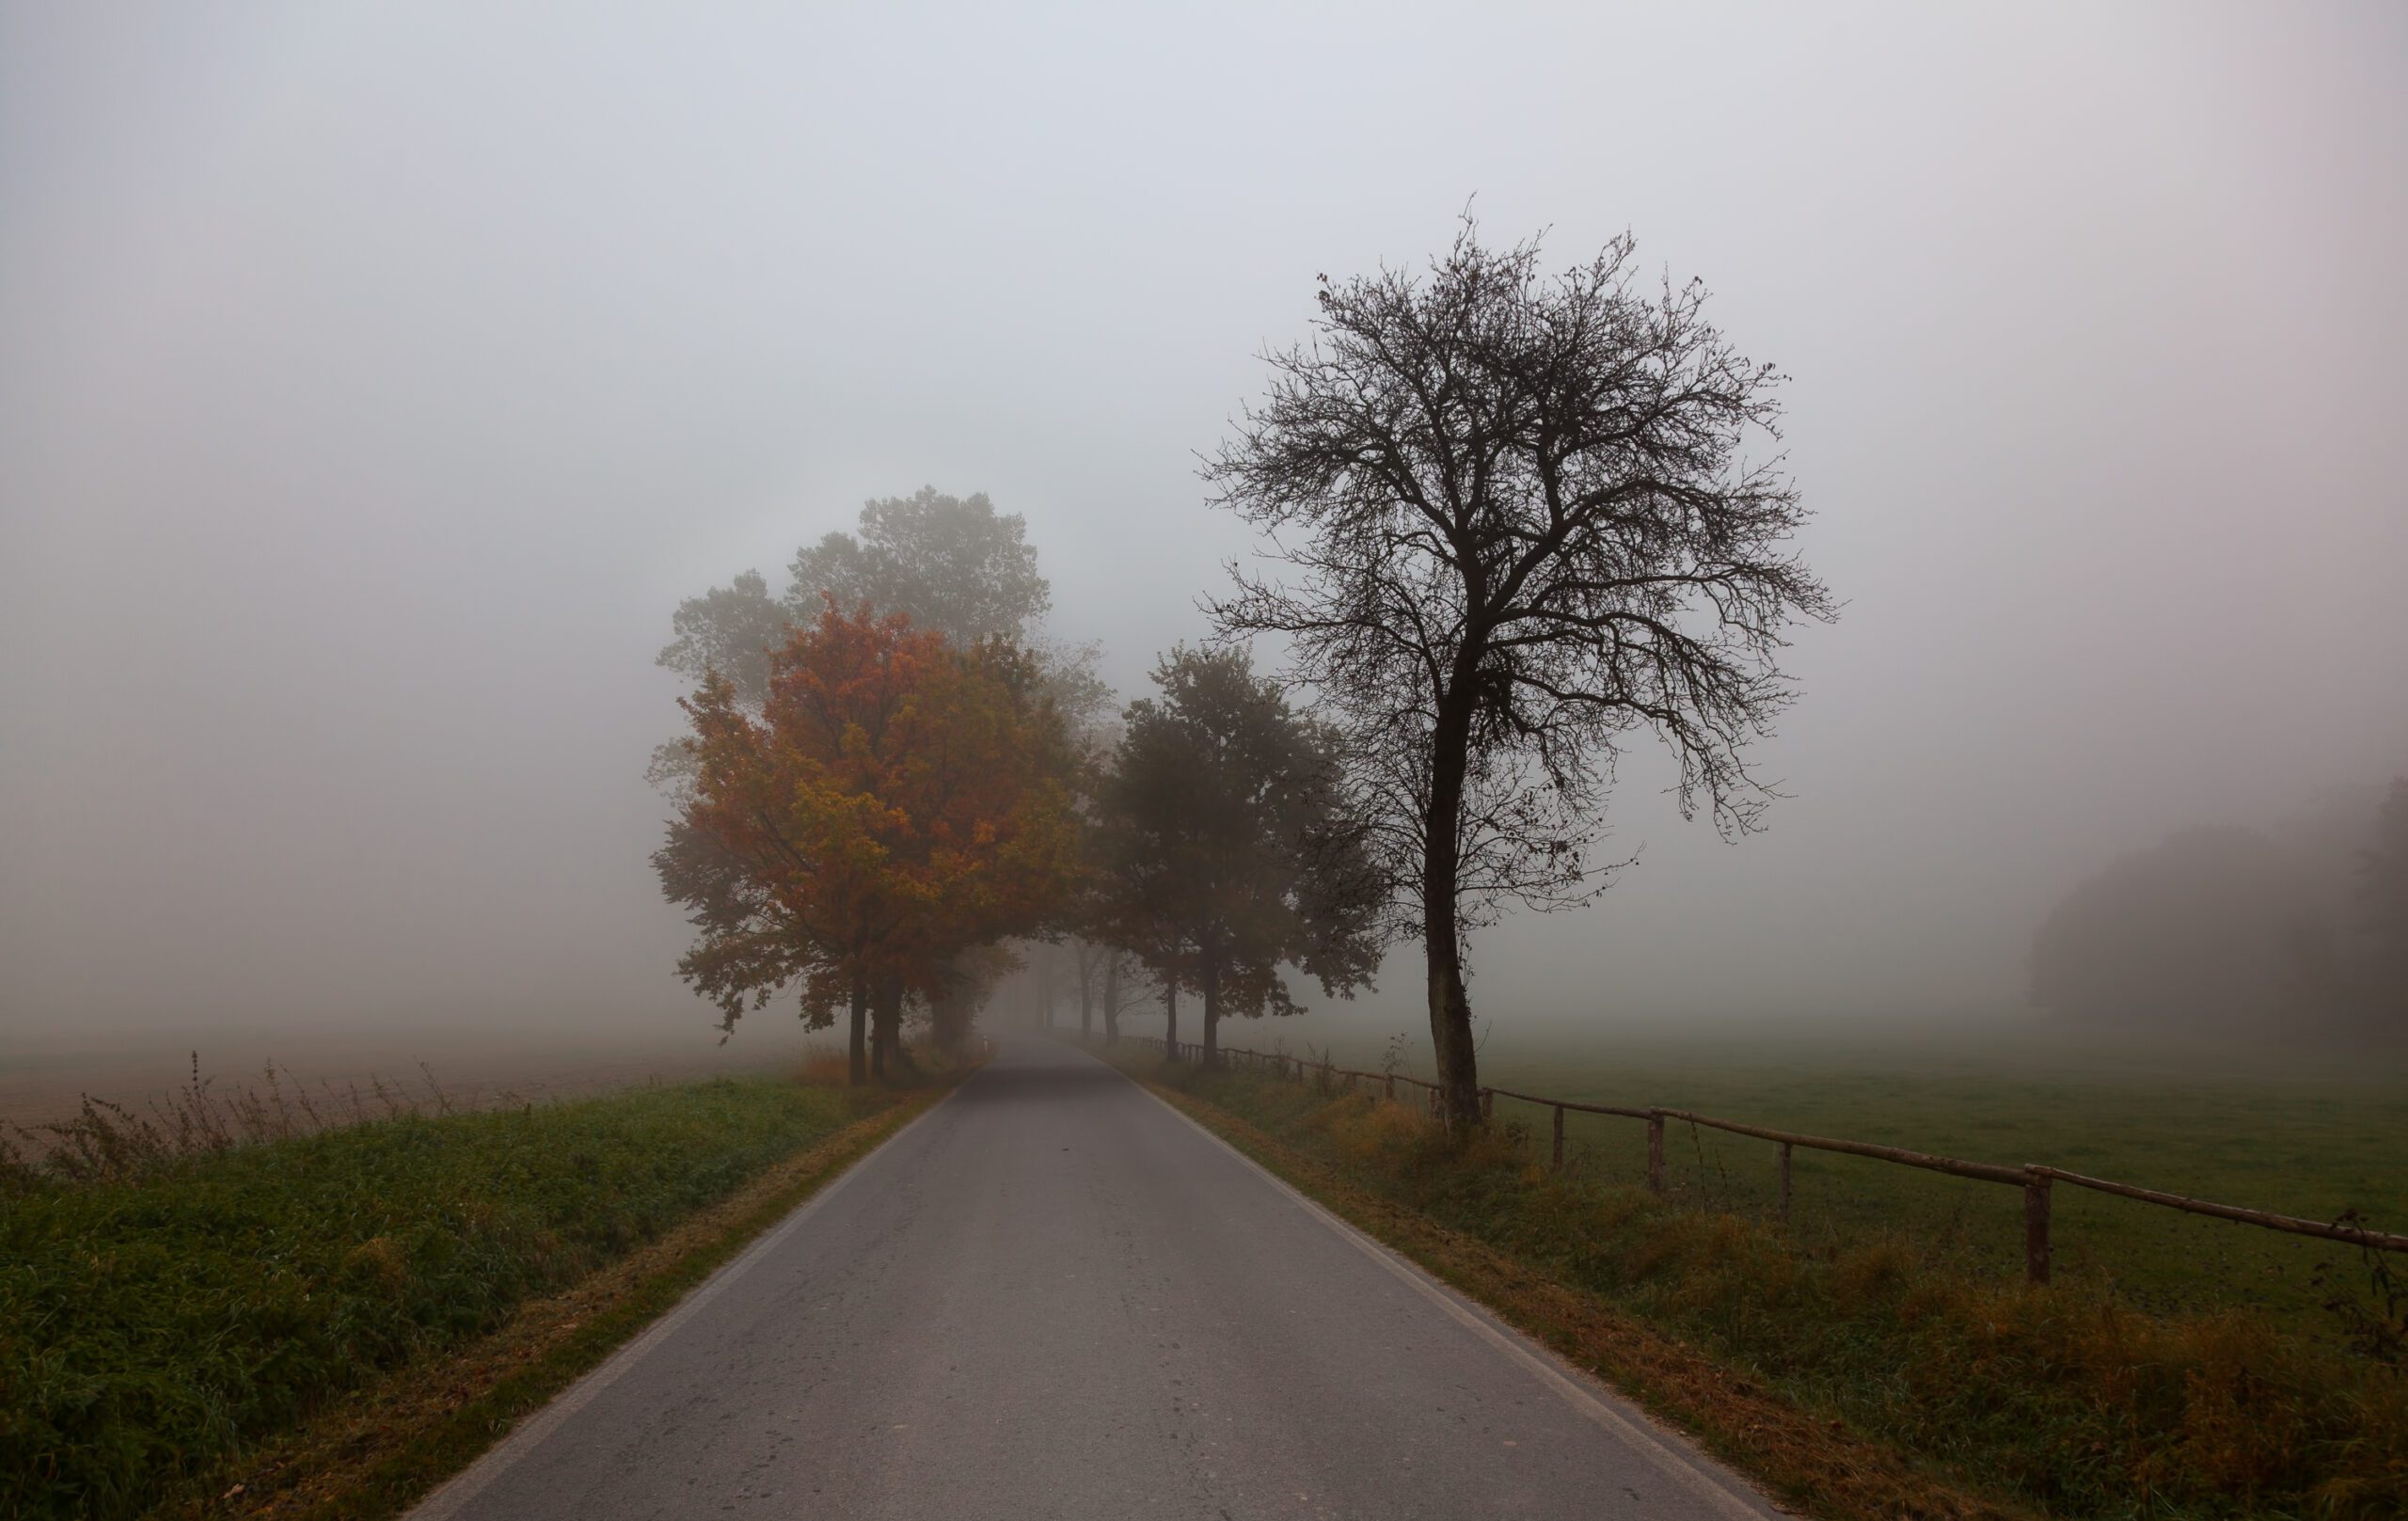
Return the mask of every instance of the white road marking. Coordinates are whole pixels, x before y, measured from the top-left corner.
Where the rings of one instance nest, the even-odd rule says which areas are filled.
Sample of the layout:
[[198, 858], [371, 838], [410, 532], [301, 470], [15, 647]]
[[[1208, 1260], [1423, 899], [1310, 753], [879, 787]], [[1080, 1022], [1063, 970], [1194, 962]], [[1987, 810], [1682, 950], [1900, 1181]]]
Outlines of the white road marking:
[[1661, 1437], [1622, 1415], [1580, 1384], [1584, 1375], [1560, 1362], [1552, 1354], [1432, 1276], [1419, 1267], [1325, 1209], [1124, 1071], [1120, 1075], [1175, 1117], [1247, 1168], [1461, 1323], [1517, 1362], [1576, 1410], [1634, 1448], [1682, 1488], [1729, 1516], [1756, 1521], [1780, 1514], [1764, 1502], [1741, 1497], [1701, 1466], [1701, 1460], [1675, 1450]]
[[647, 1353], [712, 1301], [759, 1260], [803, 1225], [816, 1211], [863, 1172], [874, 1159], [943, 1108], [968, 1083], [966, 1078], [933, 1104], [854, 1162], [784, 1219], [712, 1275], [651, 1326], [518, 1425], [497, 1445], [407, 1513], [404, 1521], [449, 1521], [503, 1473], [520, 1461], [559, 1426], [631, 1370]]

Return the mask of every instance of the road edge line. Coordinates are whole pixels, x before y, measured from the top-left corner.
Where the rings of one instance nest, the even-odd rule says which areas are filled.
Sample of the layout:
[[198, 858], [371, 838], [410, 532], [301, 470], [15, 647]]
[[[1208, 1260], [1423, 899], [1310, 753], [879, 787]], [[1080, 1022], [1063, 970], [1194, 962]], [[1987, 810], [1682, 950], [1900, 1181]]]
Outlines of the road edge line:
[[449, 1521], [565, 1421], [633, 1369], [648, 1352], [704, 1307], [864, 1171], [870, 1163], [945, 1107], [978, 1074], [974, 1070], [949, 1087], [945, 1094], [848, 1165], [784, 1218], [766, 1230], [628, 1341], [524, 1419], [479, 1457], [402, 1513], [402, 1521]]
[[[1200, 1135], [1258, 1174], [1309, 1214], [1378, 1262], [1452, 1318], [1509, 1355], [1582, 1416], [1622, 1438], [1683, 1488], [1728, 1515], [1753, 1521], [1776, 1521], [1784, 1514], [1768, 1499], [1735, 1485], [1747, 1485], [1746, 1478], [1703, 1453], [1689, 1451], [1687, 1441], [1671, 1432], [1649, 1430], [1655, 1420], [1632, 1405], [1636, 1419], [1624, 1415], [1583, 1384], [1594, 1382], [1616, 1402], [1628, 1402], [1590, 1374], [1565, 1362], [1486, 1307], [1440, 1281], [1417, 1263], [1354, 1227], [1178, 1107], [1149, 1085], [1112, 1063], [1083, 1052], [1115, 1072]], [[1718, 1476], [1717, 1470], [1730, 1472], [1730, 1482]]]

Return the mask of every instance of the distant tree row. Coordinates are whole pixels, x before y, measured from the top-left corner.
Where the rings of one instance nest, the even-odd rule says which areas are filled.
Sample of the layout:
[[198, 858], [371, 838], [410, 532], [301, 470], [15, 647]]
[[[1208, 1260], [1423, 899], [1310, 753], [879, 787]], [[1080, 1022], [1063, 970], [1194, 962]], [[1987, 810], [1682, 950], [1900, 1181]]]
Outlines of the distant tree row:
[[2184, 1034], [2272, 1035], [2318, 1030], [2408, 1033], [2408, 777], [2393, 781], [2387, 794], [2337, 796], [2274, 832], [2220, 825], [2179, 831], [2154, 848], [2120, 858], [2078, 885], [2056, 905], [2035, 935], [2030, 960], [2031, 998], [2045, 1009], [2094, 1022]]
[[1106, 721], [1088, 651], [1045, 657], [1028, 647], [1049, 597], [1019, 518], [997, 516], [988, 499], [923, 493], [865, 507], [860, 538], [832, 534], [799, 556], [788, 596], [772, 602], [756, 574], [684, 604], [660, 663], [692, 675], [688, 734], [655, 756], [681, 806], [654, 862], [667, 896], [686, 909], [697, 936], [679, 971], [734, 1021], [786, 993], [814, 1028], [846, 1016], [855, 1081], [895, 1070], [907, 1010], [918, 1010], [940, 1043], [958, 1042], [990, 988], [1021, 959], [1013, 945], [1059, 941], [1077, 958], [1083, 990], [1101, 972], [1108, 1033], [1117, 1033], [1123, 973], [1159, 991], [1176, 1055], [1180, 993], [1199, 999], [1208, 1054], [1223, 1018], [1294, 1012], [1289, 971], [1339, 993], [1365, 983], [1375, 966], [1385, 890], [1348, 812], [1334, 742], [1234, 651], [1175, 650], [1156, 669], [1157, 693]]
[[[1678, 761], [1678, 800], [1733, 836], [1756, 828], [1771, 794], [1744, 758], [1793, 695], [1776, 660], [1794, 624], [1831, 616], [1835, 604], [1788, 546], [1805, 515], [1777, 456], [1751, 452], [1777, 437], [1779, 373], [1741, 356], [1704, 315], [1704, 288], [1645, 279], [1627, 237], [1560, 275], [1543, 275], [1537, 243], [1491, 249], [1469, 222], [1430, 270], [1322, 282], [1310, 341], [1269, 356], [1272, 388], [1204, 469], [1218, 502], [1267, 534], [1281, 574], [1249, 578], [1212, 607], [1216, 644], [1165, 655], [1149, 695], [1111, 721], [1091, 650], [1044, 649], [1036, 631], [1051, 598], [1020, 519], [931, 491], [868, 504], [857, 534], [832, 534], [798, 553], [783, 597], [753, 573], [682, 606], [661, 662], [694, 678], [690, 736], [657, 754], [653, 772], [686, 803], [658, 861], [664, 884], [699, 929], [685, 973], [735, 1017], [792, 987], [814, 1020], [851, 1006], [858, 1058], [865, 1009], [878, 1068], [907, 999], [956, 1031], [1021, 941], [1070, 946], [1086, 1004], [1101, 973], [1108, 1034], [1123, 1010], [1120, 973], [1141, 968], [1163, 1001], [1174, 1052], [1180, 995], [1199, 1001], [1205, 1051], [1217, 1052], [1220, 1020], [1293, 1010], [1293, 978], [1339, 993], [1367, 983], [1388, 939], [1420, 941], [1442, 1110], [1458, 1130], [1478, 1123], [1478, 1078], [1467, 990], [1467, 936], [1511, 902], [1549, 910], [1591, 901], [1610, 873], [1591, 856], [1617, 758], [1634, 739], [1656, 740]], [[1257, 674], [1243, 647], [1275, 634], [1290, 656], [1279, 681]]]

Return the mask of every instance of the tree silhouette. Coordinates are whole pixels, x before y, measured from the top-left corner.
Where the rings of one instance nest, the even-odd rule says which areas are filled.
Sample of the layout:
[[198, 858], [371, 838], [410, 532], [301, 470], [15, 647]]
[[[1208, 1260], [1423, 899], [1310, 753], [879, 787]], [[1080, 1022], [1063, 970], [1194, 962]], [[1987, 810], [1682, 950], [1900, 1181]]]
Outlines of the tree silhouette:
[[2408, 1016], [2408, 777], [2394, 779], [2375, 819], [2373, 843], [2362, 857], [2359, 896], [2365, 914], [2365, 928], [2373, 942], [2375, 991], [2378, 1006], [2397, 1020]]
[[1204, 468], [1220, 503], [1268, 533], [1288, 578], [1238, 576], [1238, 591], [1212, 609], [1225, 637], [1278, 634], [1290, 642], [1291, 670], [1342, 722], [1353, 788], [1394, 894], [1398, 930], [1423, 940], [1436, 1068], [1450, 1125], [1477, 1123], [1477, 1071], [1464, 974], [1464, 935], [1510, 900], [1548, 909], [1588, 901], [1606, 880], [1590, 852], [1615, 757], [1634, 735], [1654, 735], [1677, 758], [1683, 813], [1703, 806], [1726, 834], [1751, 830], [1770, 794], [1746, 768], [1742, 752], [1791, 698], [1775, 658], [1793, 622], [1833, 614], [1829, 593], [1783, 546], [1804, 515], [1780, 463], [1749, 458], [1749, 438], [1774, 435], [1777, 372], [1741, 357], [1705, 318], [1703, 288], [1641, 285], [1627, 236], [1560, 277], [1542, 278], [1536, 242], [1491, 250], [1467, 217], [1450, 250], [1422, 278], [1396, 272], [1322, 284], [1312, 341], [1270, 355], [1272, 387]]
[[1291, 965], [1333, 994], [1369, 982], [1378, 958], [1377, 922], [1386, 886], [1361, 850], [1361, 834], [1345, 813], [1333, 735], [1291, 710], [1275, 685], [1255, 675], [1242, 653], [1179, 650], [1163, 659], [1153, 675], [1160, 696], [1131, 704], [1112, 766], [1101, 787], [1098, 831], [1102, 879], [1125, 893], [1111, 922], [1170, 994], [1184, 985], [1202, 1001], [1205, 1062], [1212, 1063], [1222, 1018], [1297, 1012], [1279, 970]]

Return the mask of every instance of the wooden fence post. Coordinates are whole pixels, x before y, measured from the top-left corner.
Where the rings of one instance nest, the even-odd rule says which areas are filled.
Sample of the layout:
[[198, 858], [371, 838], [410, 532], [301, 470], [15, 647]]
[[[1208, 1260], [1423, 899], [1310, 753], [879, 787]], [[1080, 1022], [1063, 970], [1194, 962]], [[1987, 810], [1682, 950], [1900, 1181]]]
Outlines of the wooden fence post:
[[1385, 1075], [1385, 1096], [1387, 1101], [1393, 1101], [1395, 1098], [1395, 1080], [1393, 1072]]
[[1665, 1192], [1664, 1166], [1664, 1114], [1659, 1110], [1650, 1111], [1648, 1118], [1647, 1142], [1647, 1182], [1651, 1191], [1660, 1196]]
[[2028, 1173], [2025, 1184], [2025, 1244], [2027, 1277], [2029, 1283], [2046, 1285], [2051, 1278], [2051, 1180], [2036, 1173]]
[[1552, 1143], [1552, 1168], [1560, 1171], [1564, 1161], [1564, 1142], [1565, 1112], [1561, 1104], [1553, 1106]]
[[1493, 1120], [1495, 1093], [1493, 1089], [1481, 1088], [1480, 1093], [1482, 1121]]
[[1780, 1218], [1784, 1225], [1789, 1222], [1792, 1203], [1792, 1143], [1784, 1142], [1780, 1145], [1779, 1161], [1779, 1182]]

